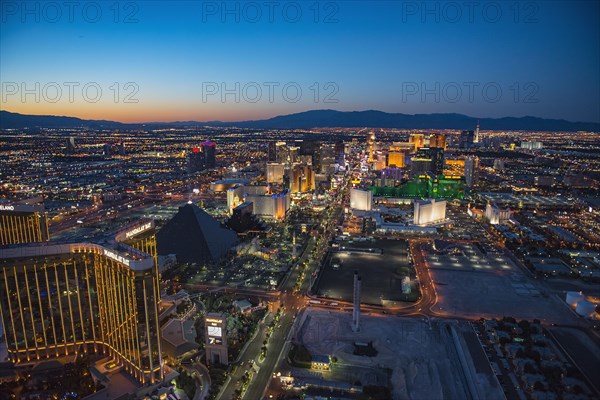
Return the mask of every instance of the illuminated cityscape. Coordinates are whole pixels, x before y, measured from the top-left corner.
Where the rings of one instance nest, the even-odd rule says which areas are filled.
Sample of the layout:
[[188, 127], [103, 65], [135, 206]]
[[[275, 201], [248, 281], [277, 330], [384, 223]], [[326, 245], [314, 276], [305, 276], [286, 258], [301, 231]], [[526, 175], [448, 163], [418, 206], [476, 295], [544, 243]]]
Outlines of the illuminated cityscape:
[[49, 400], [325, 400], [591, 400], [600, 398], [600, 81], [600, 2], [477, 2], [481, 10], [456, 2], [185, 2], [52, 3], [2, 2], [0, 48], [0, 399]]

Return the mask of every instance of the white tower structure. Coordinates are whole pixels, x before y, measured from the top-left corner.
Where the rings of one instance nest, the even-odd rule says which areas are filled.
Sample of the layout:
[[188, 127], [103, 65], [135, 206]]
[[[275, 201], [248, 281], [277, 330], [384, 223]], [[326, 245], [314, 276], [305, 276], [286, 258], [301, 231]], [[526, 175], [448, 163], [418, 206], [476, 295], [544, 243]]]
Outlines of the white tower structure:
[[354, 272], [354, 281], [353, 304], [353, 309], [352, 328], [353, 332], [358, 332], [360, 329], [360, 308], [361, 286], [361, 279], [358, 274], [358, 272]]

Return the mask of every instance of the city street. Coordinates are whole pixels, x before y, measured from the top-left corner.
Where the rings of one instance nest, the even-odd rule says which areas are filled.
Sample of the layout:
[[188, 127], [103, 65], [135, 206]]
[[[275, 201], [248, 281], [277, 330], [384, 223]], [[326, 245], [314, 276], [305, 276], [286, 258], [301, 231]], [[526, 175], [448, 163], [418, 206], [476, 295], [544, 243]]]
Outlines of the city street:
[[256, 374], [253, 364], [259, 367], [257, 363], [258, 359], [268, 326], [268, 322], [272, 319], [272, 315], [270, 313], [269, 316], [261, 321], [258, 327], [255, 335], [245, 347], [235, 363], [236, 367], [234, 371], [230, 374], [223, 387], [216, 399], [230, 400], [233, 397], [235, 390], [239, 388], [239, 384], [246, 371], [251, 370]]

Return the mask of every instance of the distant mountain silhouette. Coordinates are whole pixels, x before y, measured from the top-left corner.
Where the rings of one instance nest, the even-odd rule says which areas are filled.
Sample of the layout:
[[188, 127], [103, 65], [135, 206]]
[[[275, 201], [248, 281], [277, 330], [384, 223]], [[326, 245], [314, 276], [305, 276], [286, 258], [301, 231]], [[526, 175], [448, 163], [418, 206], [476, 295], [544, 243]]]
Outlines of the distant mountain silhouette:
[[246, 121], [228, 124], [241, 127], [258, 128], [287, 128], [338, 127], [363, 127], [386, 128], [415, 129], [474, 129], [479, 119], [482, 129], [497, 130], [533, 130], [556, 131], [600, 131], [600, 123], [574, 122], [563, 120], [541, 118], [528, 116], [524, 117], [480, 118], [453, 113], [416, 114], [388, 113], [373, 110], [363, 111], [343, 112], [332, 110], [314, 110], [288, 115], [277, 116], [266, 120]]
[[73, 128], [77, 127], [100, 128], [114, 129], [115, 128], [127, 128], [128, 124], [118, 122], [102, 120], [84, 120], [76, 117], [60, 116], [38, 115], [29, 115], [7, 112], [9, 111], [0, 111], [0, 129], [16, 129], [42, 127], [47, 128]]
[[205, 121], [154, 122], [131, 124], [101, 120], [83, 120], [75, 117], [57, 116], [25, 115], [0, 110], [0, 129], [17, 129], [41, 127], [52, 128], [69, 128], [82, 127], [112, 129], [127, 129], [167, 127], [214, 126], [233, 126], [245, 128], [282, 129], [304, 129], [324, 127], [362, 127], [412, 129], [473, 129], [479, 119], [482, 130], [527, 130], [550, 131], [600, 131], [600, 123], [590, 122], [573, 122], [562, 119], [547, 119], [529, 116], [523, 117], [481, 118], [452, 113], [416, 114], [388, 113], [374, 110], [345, 112], [330, 110], [313, 110], [293, 114], [277, 116], [269, 119], [233, 122]]

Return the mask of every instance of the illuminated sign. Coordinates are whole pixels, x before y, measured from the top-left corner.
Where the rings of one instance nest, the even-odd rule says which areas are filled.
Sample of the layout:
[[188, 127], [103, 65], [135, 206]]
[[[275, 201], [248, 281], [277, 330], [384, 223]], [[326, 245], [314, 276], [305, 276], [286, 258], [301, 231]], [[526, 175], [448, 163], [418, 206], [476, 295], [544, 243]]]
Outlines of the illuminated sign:
[[130, 261], [124, 257], [120, 255], [110, 251], [106, 249], [103, 249], [103, 255], [127, 266], [131, 265], [130, 264]]
[[10, 211], [30, 213], [37, 212], [42, 212], [44, 211], [44, 207], [40, 205], [22, 204], [12, 205], [4, 204], [0, 204], [0, 211]]
[[216, 337], [220, 338], [222, 335], [222, 331], [221, 327], [212, 326], [208, 326], [207, 328], [209, 336]]
[[212, 337], [208, 337], [208, 344], [213, 345], [220, 345], [224, 342], [221, 339], [221, 338]]
[[125, 232], [125, 237], [128, 239], [149, 229], [152, 227], [152, 222], [148, 222], [143, 225], [136, 227], [129, 231]]
[[222, 318], [211, 316], [213, 317], [206, 317], [205, 320], [207, 344], [212, 345], [222, 345], [225, 339], [224, 324], [225, 320]]

